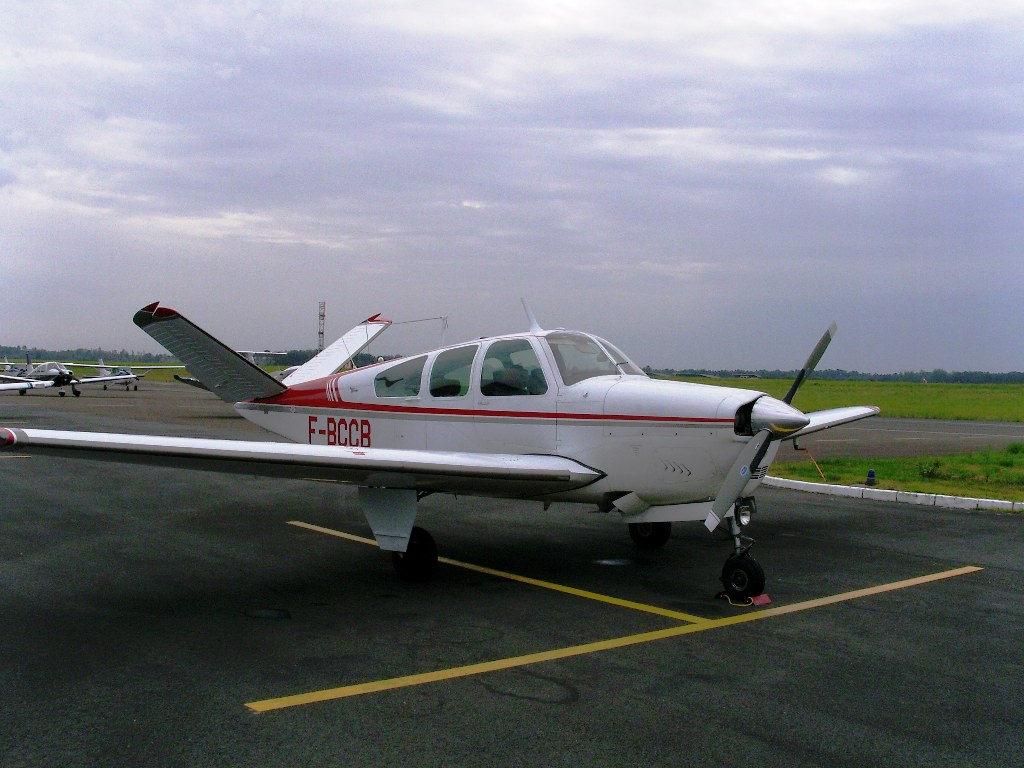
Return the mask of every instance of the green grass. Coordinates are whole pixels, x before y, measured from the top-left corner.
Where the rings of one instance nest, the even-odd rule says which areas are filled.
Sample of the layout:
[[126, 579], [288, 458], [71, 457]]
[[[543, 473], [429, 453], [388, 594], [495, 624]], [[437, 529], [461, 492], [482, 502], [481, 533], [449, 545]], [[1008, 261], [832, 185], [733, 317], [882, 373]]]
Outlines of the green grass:
[[[874, 405], [880, 407], [882, 416], [908, 418], [997, 421], [1024, 421], [1024, 384], [936, 384], [889, 382], [811, 380], [805, 382], [794, 399], [793, 405], [806, 412], [848, 405]], [[786, 394], [792, 382], [779, 379], [720, 379], [692, 378], [681, 380], [758, 390], [780, 398]]]
[[1017, 501], [1024, 501], [1024, 443], [1013, 443], [1005, 449], [957, 455], [903, 459], [830, 458], [819, 461], [818, 465], [824, 475], [824, 481], [812, 461], [774, 463], [769, 471], [774, 477], [842, 485], [864, 484], [869, 469], [875, 469], [878, 488], [885, 489]]

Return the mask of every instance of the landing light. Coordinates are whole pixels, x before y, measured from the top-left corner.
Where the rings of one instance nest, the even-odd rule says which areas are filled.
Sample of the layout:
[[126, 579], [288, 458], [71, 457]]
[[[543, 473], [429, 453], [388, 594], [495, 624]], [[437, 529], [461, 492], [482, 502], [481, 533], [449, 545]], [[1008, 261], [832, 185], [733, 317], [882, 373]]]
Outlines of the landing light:
[[737, 500], [734, 510], [734, 516], [737, 523], [742, 526], [750, 525], [752, 515], [756, 510], [756, 504], [752, 497]]

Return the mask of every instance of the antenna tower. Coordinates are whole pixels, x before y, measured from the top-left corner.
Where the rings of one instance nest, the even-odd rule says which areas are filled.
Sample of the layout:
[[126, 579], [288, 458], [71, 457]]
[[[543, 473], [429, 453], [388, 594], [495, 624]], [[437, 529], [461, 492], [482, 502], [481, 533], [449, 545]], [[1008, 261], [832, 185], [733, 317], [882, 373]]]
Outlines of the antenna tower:
[[324, 347], [325, 321], [325, 301], [319, 301], [318, 352], [323, 351]]

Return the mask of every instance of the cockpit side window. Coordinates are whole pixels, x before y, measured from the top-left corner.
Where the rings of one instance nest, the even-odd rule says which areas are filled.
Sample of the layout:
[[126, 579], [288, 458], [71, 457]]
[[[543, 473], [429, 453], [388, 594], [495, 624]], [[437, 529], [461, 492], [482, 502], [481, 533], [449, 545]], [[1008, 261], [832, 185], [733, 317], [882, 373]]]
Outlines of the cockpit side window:
[[431, 368], [429, 383], [430, 394], [434, 397], [458, 397], [467, 395], [470, 386], [472, 365], [479, 345], [470, 345], [447, 350], [439, 354], [435, 359]]
[[535, 351], [528, 340], [520, 338], [495, 341], [489, 346], [481, 367], [480, 392], [485, 396], [541, 395], [547, 392], [548, 386]]
[[414, 397], [419, 395], [423, 369], [427, 356], [421, 356], [394, 365], [376, 376], [374, 382], [375, 394], [379, 397]]
[[591, 338], [582, 334], [570, 332], [552, 332], [545, 336], [563, 381], [568, 386], [592, 377], [621, 374], [619, 369], [600, 346]]

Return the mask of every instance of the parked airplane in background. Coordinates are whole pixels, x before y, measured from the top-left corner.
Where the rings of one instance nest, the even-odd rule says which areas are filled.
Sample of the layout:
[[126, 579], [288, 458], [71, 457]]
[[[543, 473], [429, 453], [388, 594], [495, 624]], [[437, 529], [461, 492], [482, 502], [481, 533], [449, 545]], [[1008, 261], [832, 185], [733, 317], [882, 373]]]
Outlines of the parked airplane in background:
[[[139, 376], [133, 373], [112, 373], [107, 370], [99, 376], [87, 377], [78, 377], [64, 362], [48, 361], [34, 365], [28, 360], [26, 367], [17, 373], [0, 373], [0, 391], [16, 390], [22, 395], [30, 389], [57, 387], [60, 397], [66, 396], [65, 387], [70, 387], [75, 398], [82, 394], [77, 385], [103, 383], [105, 388], [108, 383], [126, 383], [138, 380]], [[99, 366], [74, 364], [78, 367], [94, 368]]]
[[209, 388], [249, 420], [298, 444], [0, 428], [0, 446], [44, 453], [272, 476], [327, 480], [358, 485], [360, 506], [381, 549], [391, 552], [396, 571], [407, 579], [427, 579], [437, 564], [437, 548], [429, 533], [414, 525], [419, 498], [435, 493], [586, 503], [621, 517], [637, 545], [653, 549], [666, 543], [674, 521], [703, 521], [711, 531], [725, 520], [734, 546], [720, 576], [727, 595], [739, 599], [759, 595], [764, 589], [764, 571], [748, 552], [753, 542], [741, 533], [755, 510], [753, 495], [783, 441], [874, 415], [879, 409], [867, 405], [804, 414], [790, 405], [800, 385], [818, 363], [834, 333], [834, 324], [821, 339], [782, 401], [759, 391], [651, 379], [610, 342], [586, 332], [542, 329], [527, 307], [530, 332], [475, 340], [342, 373], [277, 380], [174, 311], [152, 303], [135, 314], [134, 322], [186, 364]]
[[[185, 365], [156, 365], [134, 366], [119, 366], [115, 367], [105, 364], [102, 358], [95, 364], [71, 363], [77, 368], [90, 368], [98, 370], [100, 376], [90, 381], [83, 381], [79, 383], [103, 383], [103, 389], [107, 390], [109, 382], [123, 383], [126, 391], [133, 389], [137, 391], [139, 381], [153, 370], [177, 370], [184, 369]], [[120, 380], [116, 377], [125, 377]]]

